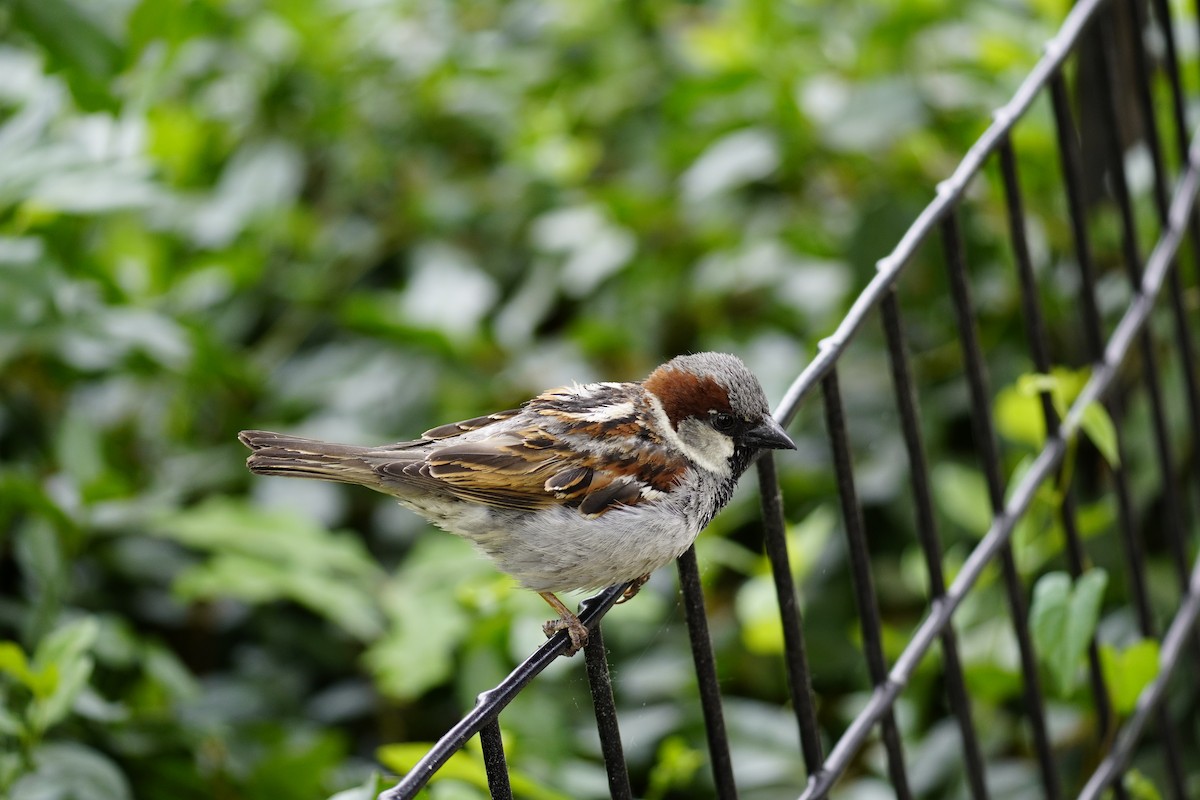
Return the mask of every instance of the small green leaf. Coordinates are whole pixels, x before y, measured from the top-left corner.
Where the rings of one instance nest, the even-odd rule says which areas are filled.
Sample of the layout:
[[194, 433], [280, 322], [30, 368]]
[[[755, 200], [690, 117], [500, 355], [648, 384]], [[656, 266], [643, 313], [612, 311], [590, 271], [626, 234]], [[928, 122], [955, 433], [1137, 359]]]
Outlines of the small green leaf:
[[85, 617], [62, 626], [51, 633], [38, 645], [33, 664], [43, 684], [34, 690], [35, 700], [30, 711], [29, 721], [35, 731], [44, 732], [65, 718], [75, 700], [90, 679], [94, 662], [88, 653], [95, 642], [99, 628], [95, 618]]
[[1058, 676], [1059, 648], [1065, 637], [1067, 612], [1071, 591], [1070, 577], [1064, 572], [1053, 572], [1042, 576], [1035, 585], [1030, 611], [1030, 629], [1039, 658], [1057, 680]]
[[1042, 577], [1035, 586], [1030, 615], [1030, 626], [1039, 658], [1051, 676], [1058, 696], [1066, 697], [1074, 690], [1087, 647], [1095, 629], [1107, 580], [1106, 571], [1097, 568], [1089, 571], [1072, 584], [1068, 575], [1063, 572], [1050, 573]]
[[1143, 639], [1120, 652], [1110, 645], [1102, 645], [1100, 654], [1104, 675], [1117, 714], [1126, 715], [1132, 713], [1143, 690], [1157, 677], [1159, 670], [1159, 643], [1152, 639]]
[[1085, 368], [1073, 370], [1063, 367], [1053, 367], [1049, 374], [1041, 373], [1031, 373], [1020, 376], [1015, 385], [1018, 392], [1033, 398], [1043, 393], [1049, 394], [1055, 411], [1060, 419], [1065, 416], [1070, 406], [1078, 396], [1086, 384], [1090, 376], [1090, 369]]
[[687, 788], [693, 780], [696, 774], [704, 765], [705, 755], [687, 743], [685, 739], [679, 736], [669, 736], [660, 746], [657, 755], [657, 760], [651, 772], [647, 798], [655, 799], [663, 797], [675, 790]]
[[33, 760], [36, 770], [20, 778], [12, 788], [10, 800], [33, 800], [37, 798], [71, 798], [75, 800], [129, 800], [131, 793], [127, 780], [115, 763], [107, 756], [91, 748], [76, 743], [62, 742], [41, 745], [34, 753]]
[[378, 771], [372, 771], [360, 785], [338, 792], [330, 797], [329, 800], [375, 800], [384, 791], [392, 786]]
[[1151, 779], [1139, 770], [1131, 769], [1124, 774], [1124, 786], [1132, 800], [1162, 800], [1162, 796]]
[[1021, 391], [1015, 387], [1006, 387], [997, 394], [994, 404], [994, 414], [998, 433], [1008, 439], [1038, 449], [1044, 445], [1046, 437], [1045, 419], [1040, 401], [1036, 395]]
[[76, 98], [82, 106], [90, 110], [111, 107], [115, 102], [109, 80], [121, 69], [124, 54], [121, 45], [95, 20], [93, 4], [76, 0], [19, 0], [13, 6], [19, 25], [45, 49], [51, 68], [64, 73]]
[[1104, 406], [1097, 401], [1093, 401], [1085, 407], [1081, 419], [1081, 427], [1089, 439], [1097, 448], [1108, 462], [1110, 466], [1117, 467], [1120, 463], [1120, 457], [1116, 430], [1111, 418]]
[[[0, 706], [0, 736], [6, 736], [19, 737], [25, 734], [25, 725], [18, 715], [4, 706]], [[0, 776], [0, 786], [6, 785], [5, 781]]]
[[951, 521], [977, 538], [986, 534], [991, 525], [993, 517], [986, 481], [980, 472], [955, 463], [942, 463], [935, 467], [932, 474], [934, 496], [939, 507]]
[[64, 662], [59, 669], [59, 679], [53, 693], [48, 697], [37, 700], [34, 704], [30, 716], [30, 721], [36, 731], [43, 732], [65, 719], [77, 697], [87, 684], [93, 671], [94, 661], [90, 656], [82, 655]]
[[0, 672], [7, 673], [28, 687], [31, 673], [26, 656], [21, 647], [14, 642], [8, 641], [0, 641]]
[[1097, 567], [1089, 570], [1076, 580], [1071, 600], [1067, 633], [1071, 645], [1080, 652], [1084, 650], [1094, 631], [1098, 620], [1101, 605], [1108, 578], [1106, 570]]
[[1061, 375], [1054, 374], [1030, 373], [1019, 377], [1015, 386], [1017, 392], [1032, 399], [1044, 394], [1049, 394], [1055, 411], [1060, 418], [1064, 416], [1069, 405], [1069, 401], [1063, 389], [1063, 381]]
[[62, 626], [50, 633], [38, 646], [33, 663], [40, 668], [53, 664], [61, 668], [86, 654], [95, 643], [99, 630], [98, 622], [93, 617], [85, 617]]

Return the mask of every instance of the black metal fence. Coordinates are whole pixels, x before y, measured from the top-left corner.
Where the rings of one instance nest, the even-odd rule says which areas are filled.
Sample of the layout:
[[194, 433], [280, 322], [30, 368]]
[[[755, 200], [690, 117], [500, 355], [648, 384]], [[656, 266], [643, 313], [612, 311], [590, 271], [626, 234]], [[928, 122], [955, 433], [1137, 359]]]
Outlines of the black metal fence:
[[[1100, 401], [1115, 424], [1118, 453], [1127, 451], [1126, 407], [1130, 391], [1144, 393], [1149, 407], [1166, 548], [1181, 599], [1165, 633], [1158, 631], [1150, 602], [1145, 549], [1125, 457], [1108, 467], [1107, 485], [1115, 498], [1126, 580], [1140, 634], [1161, 640], [1159, 671], [1121, 725], [1111, 705], [1095, 636], [1088, 647], [1090, 685], [1103, 753], [1079, 797], [1129, 796], [1122, 777], [1145, 730], [1154, 725], [1164, 761], [1168, 797], [1191, 797], [1186, 772], [1200, 757], [1184, 749], [1179, 731], [1186, 721], [1172, 718], [1163, 699], [1181, 659], [1199, 652], [1200, 568], [1192, 566], [1188, 533], [1200, 472], [1200, 401], [1194, 345], [1197, 285], [1186, 289], [1176, 257], [1185, 237], [1200, 255], [1200, 230], [1195, 203], [1200, 184], [1200, 142], [1189, 144], [1176, 33], [1167, 0], [1085, 0], [1076, 5], [1034, 69], [904, 236], [779, 405], [775, 416], [786, 424], [819, 388], [838, 487], [868, 673], [874, 688], [869, 700], [827, 754], [818, 731], [797, 588], [790, 569], [781, 492], [770, 454], [758, 460], [766, 552], [770, 560], [783, 624], [786, 668], [808, 781], [802, 799], [825, 797], [877, 730], [886, 755], [888, 776], [897, 798], [912, 797], [893, 706], [923, 658], [939, 641], [947, 701], [960, 733], [967, 789], [973, 798], [989, 797], [985, 766], [952, 622], [956, 610], [990, 564], [998, 564], [1020, 655], [1024, 712], [1045, 798], [1063, 796], [1028, 619], [1027, 594], [1016, 565], [1010, 537], [1043, 484], [1059, 480], [1066, 563], [1073, 577], [1081, 576], [1087, 563], [1071, 485], [1063, 479], [1064, 460], [1092, 402]], [[995, 158], [1000, 170], [1029, 355], [1036, 372], [1049, 372], [1052, 362], [1030, 250], [1012, 131], [1043, 92], [1049, 95], [1078, 272], [1077, 310], [1092, 369], [1087, 385], [1061, 419], [1046, 392], [1040, 398], [1048, 438], [1043, 449], [1014, 485], [1006, 488], [993, 423], [988, 372], [980, 343], [958, 213], [973, 179]], [[932, 594], [927, 614], [893, 665], [886, 664], [863, 515], [855, 484], [837, 364], [853, 338], [877, 311], [883, 324], [896, 403], [910, 467], [911, 496]], [[986, 481], [994, 521], [947, 587], [915, 384], [896, 285], [921, 245], [937, 237], [943, 248], [967, 383], [975, 447]], [[1100, 311], [1085, 195], [1085, 166], [1066, 71], [1089, 74], [1098, 90], [1100, 124], [1087, 134], [1099, 145], [1108, 187], [1120, 219], [1121, 251], [1132, 299], [1106, 339]], [[470, 737], [479, 734], [492, 797], [512, 798], [498, 718], [509, 702], [568, 647], [567, 637], [560, 632], [479, 701], [384, 798], [412, 798]], [[717, 797], [734, 798], [737, 794], [695, 553], [691, 549], [677, 561]], [[633, 798], [621, 743], [600, 620], [625, 590], [614, 586], [585, 602], [580, 617], [593, 633], [584, 652], [612, 798]], [[1118, 98], [1130, 98], [1153, 171], [1153, 204], [1159, 226], [1157, 242], [1143, 259], [1128, 177]], [[1170, 430], [1159, 361], [1165, 356], [1179, 361], [1186, 430]], [[1173, 322], [1163, 347], [1147, 324], [1160, 301]], [[1168, 160], [1179, 162], [1178, 174], [1168, 174]], [[1168, 120], [1169, 136], [1159, 132], [1160, 120]], [[1172, 139], [1178, 152], [1164, 151]]]

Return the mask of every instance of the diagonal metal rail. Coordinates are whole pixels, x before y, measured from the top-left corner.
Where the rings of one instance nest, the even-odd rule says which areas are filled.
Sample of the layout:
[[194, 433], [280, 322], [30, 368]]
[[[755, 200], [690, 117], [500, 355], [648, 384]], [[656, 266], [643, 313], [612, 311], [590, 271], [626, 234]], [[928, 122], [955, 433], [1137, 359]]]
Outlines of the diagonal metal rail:
[[[1069, 443], [1079, 434], [1086, 409], [1109, 393], [1137, 338], [1144, 329], [1194, 211], [1200, 179], [1200, 137], [1190, 147], [1190, 165], [1170, 208], [1170, 224], [1151, 255], [1138, 293], [1107, 343], [1102, 360], [1052, 437], [1019, 482], [980, 544], [971, 553], [945, 595], [931, 603], [931, 609], [890, 671], [886, 683], [876, 688], [870, 699], [825, 760], [801, 798], [806, 800], [827, 794], [912, 677], [918, 665], [943, 630], [949, 627], [953, 614], [989, 564], [993, 562], [1008, 543], [1018, 521], [1029, 508], [1039, 487], [1054, 476], [1065, 456]], [[1189, 617], [1194, 624], [1197, 580], [1192, 580], [1190, 594], [1176, 619], [1186, 629]], [[1159, 669], [1164, 680], [1173, 670], [1181, 652], [1178, 648], [1169, 653], [1164, 650]], [[1106, 774], [1123, 764], [1119, 761], [1105, 763]], [[1145, 694], [1149, 696], [1157, 688], [1153, 684]], [[1146, 720], [1139, 717], [1139, 730]]]

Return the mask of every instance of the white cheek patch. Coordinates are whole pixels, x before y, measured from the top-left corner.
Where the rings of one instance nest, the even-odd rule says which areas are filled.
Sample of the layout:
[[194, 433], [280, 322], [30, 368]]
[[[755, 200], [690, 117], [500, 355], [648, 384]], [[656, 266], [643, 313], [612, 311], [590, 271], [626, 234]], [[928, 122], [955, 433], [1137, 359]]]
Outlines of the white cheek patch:
[[681, 451], [692, 461], [706, 470], [724, 476], [730, 473], [728, 460], [734, 451], [733, 439], [716, 431], [709, 426], [694, 419], [688, 419], [683, 421], [678, 432], [672, 426], [658, 398], [650, 395], [651, 404], [657, 427], [672, 446]]

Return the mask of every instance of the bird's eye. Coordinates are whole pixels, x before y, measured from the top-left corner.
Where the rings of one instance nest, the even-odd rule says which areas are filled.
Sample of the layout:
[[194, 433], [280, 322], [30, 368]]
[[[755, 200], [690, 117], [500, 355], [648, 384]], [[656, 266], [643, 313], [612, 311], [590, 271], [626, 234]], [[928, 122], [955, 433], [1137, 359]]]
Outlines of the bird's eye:
[[736, 429], [738, 421], [734, 415], [723, 412], [714, 412], [711, 416], [710, 421], [713, 428], [719, 432], [727, 434], [731, 433]]

